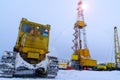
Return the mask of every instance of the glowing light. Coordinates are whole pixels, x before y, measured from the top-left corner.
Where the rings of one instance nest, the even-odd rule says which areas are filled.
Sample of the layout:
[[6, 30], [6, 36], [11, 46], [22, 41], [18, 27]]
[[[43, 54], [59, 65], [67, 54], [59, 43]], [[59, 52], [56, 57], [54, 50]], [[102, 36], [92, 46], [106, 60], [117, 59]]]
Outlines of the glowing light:
[[86, 3], [82, 3], [82, 9], [85, 10], [88, 8], [87, 4]]

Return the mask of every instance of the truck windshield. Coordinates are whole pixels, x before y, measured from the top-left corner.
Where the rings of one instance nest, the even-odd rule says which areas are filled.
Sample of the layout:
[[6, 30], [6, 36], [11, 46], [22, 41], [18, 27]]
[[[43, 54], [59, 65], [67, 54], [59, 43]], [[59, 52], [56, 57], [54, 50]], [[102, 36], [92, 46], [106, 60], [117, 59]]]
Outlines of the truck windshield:
[[25, 32], [30, 33], [30, 31], [34, 29], [34, 26], [29, 24], [23, 24], [22, 27], [22, 31]]
[[[22, 27], [22, 31], [28, 33], [32, 34], [36, 33], [41, 36], [46, 36], [47, 38], [49, 30], [47, 28], [41, 27], [40, 26], [36, 27], [36, 28], [35, 30], [35, 26], [34, 26], [30, 24], [23, 24]], [[36, 30], [37, 28], [37, 32], [35, 32]]]

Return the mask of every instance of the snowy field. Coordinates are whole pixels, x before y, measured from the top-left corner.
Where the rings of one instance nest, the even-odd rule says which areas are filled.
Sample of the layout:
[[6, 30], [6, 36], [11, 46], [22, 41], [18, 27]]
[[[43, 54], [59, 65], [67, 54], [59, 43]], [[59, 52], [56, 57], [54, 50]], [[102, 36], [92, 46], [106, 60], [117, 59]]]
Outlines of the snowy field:
[[50, 79], [40, 78], [0, 78], [0, 80], [24, 80], [22, 79], [27, 80], [120, 80], [120, 71], [83, 71], [69, 70], [61, 70], [58, 72], [58, 76], [54, 79]]

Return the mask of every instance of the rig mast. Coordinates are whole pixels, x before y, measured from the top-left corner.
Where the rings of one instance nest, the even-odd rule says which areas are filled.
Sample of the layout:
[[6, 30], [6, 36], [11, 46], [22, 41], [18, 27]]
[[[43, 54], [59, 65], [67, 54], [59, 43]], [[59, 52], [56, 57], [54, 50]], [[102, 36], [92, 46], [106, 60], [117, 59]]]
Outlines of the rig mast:
[[88, 68], [90, 68], [88, 67], [93, 68], [97, 66], [96, 60], [91, 59], [90, 56], [89, 50], [87, 46], [86, 32], [85, 29], [86, 25], [84, 19], [83, 10], [84, 12], [83, 7], [83, 5], [82, 0], [79, 0], [77, 10], [77, 19], [74, 25], [75, 34], [74, 32], [73, 36], [75, 37], [73, 41], [73, 45], [74, 44], [72, 48], [74, 52], [72, 55], [71, 59], [72, 61], [71, 62], [71, 66], [75, 69], [80, 70], [81, 69]]
[[114, 27], [114, 47], [115, 59], [116, 67], [117, 69], [120, 68], [120, 51], [119, 40], [117, 27]]

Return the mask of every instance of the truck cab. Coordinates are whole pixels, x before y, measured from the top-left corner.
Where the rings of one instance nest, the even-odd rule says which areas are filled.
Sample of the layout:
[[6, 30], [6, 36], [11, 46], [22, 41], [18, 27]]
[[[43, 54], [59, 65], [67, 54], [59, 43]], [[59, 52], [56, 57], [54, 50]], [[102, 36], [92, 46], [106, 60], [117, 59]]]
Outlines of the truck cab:
[[18, 37], [15, 45], [13, 50], [16, 52], [19, 52], [22, 58], [26, 61], [33, 64], [36, 64], [45, 59], [46, 54], [49, 52], [48, 49], [49, 39], [50, 25], [47, 24], [47, 25], [40, 24], [33, 22], [26, 20], [28, 19], [23, 18], [20, 23], [18, 34]]

